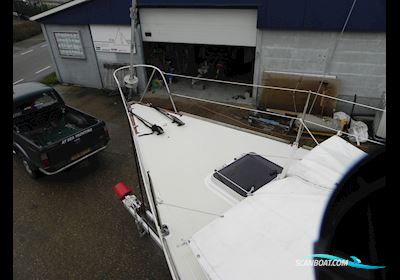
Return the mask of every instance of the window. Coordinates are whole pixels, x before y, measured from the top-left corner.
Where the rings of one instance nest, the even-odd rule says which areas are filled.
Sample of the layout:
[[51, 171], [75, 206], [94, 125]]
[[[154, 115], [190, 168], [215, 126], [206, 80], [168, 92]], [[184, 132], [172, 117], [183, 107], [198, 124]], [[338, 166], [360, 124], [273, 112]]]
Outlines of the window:
[[36, 107], [36, 108], [48, 106], [53, 104], [57, 102], [58, 101], [52, 91], [48, 91], [50, 92], [44, 92], [40, 95], [33, 101], [32, 106]]
[[257, 190], [277, 177], [278, 174], [282, 172], [282, 167], [268, 160], [261, 156], [254, 153], [249, 153], [221, 169], [216, 171], [213, 175], [215, 178], [242, 196], [246, 196], [251, 193]]
[[17, 117], [27, 113], [33, 112], [52, 105], [58, 102], [58, 100], [54, 93], [51, 91], [46, 91], [48, 92], [43, 92], [39, 94], [36, 94], [31, 97], [27, 97], [14, 107], [14, 112], [13, 117]]
[[70, 58], [77, 58], [84, 59], [85, 55], [83, 49], [79, 32], [75, 31], [71, 31], [73, 32], [54, 32], [54, 34], [58, 49], [61, 57]]

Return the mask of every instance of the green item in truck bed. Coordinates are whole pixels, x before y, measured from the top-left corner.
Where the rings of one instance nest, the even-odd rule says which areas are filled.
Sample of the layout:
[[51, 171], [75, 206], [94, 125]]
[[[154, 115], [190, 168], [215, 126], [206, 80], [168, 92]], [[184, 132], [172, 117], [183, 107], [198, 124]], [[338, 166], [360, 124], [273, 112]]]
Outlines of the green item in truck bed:
[[41, 146], [45, 146], [54, 143], [75, 133], [79, 131], [81, 129], [70, 126], [63, 126], [61, 127], [55, 128], [44, 132], [39, 135], [35, 137], [33, 137], [34, 142], [39, 145]]

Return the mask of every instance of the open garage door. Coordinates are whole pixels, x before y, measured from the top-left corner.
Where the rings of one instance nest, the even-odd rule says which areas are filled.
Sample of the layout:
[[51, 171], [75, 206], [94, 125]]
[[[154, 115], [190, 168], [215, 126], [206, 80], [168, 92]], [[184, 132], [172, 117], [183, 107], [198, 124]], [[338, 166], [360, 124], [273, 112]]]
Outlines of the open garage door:
[[176, 8], [141, 8], [139, 12], [143, 39], [144, 42], [158, 42], [179, 43], [198, 44], [217, 45], [256, 47], [257, 17], [257, 10], [245, 9], [198, 9]]

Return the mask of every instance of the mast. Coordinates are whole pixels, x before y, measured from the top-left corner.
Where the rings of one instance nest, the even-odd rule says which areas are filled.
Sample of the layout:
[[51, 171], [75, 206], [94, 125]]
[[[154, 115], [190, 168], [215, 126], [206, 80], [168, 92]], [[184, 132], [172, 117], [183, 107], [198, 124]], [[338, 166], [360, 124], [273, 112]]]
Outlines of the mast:
[[131, 49], [130, 56], [130, 78], [132, 79], [134, 75], [133, 61], [134, 55], [135, 53], [136, 55], [135, 33], [136, 29], [137, 11], [137, 7], [136, 0], [132, 0], [132, 5], [130, 10], [131, 26], [131, 41], [130, 51]]
[[133, 67], [134, 63], [134, 55], [137, 53], [135, 40], [135, 36], [137, 17], [137, 5], [136, 0], [132, 0], [131, 9], [130, 7], [131, 29], [130, 51], [130, 60], [129, 75], [125, 76], [124, 78], [125, 86], [130, 89], [129, 90], [129, 95], [128, 100], [132, 97], [133, 92], [137, 87], [138, 82], [138, 78], [135, 75], [135, 68]]

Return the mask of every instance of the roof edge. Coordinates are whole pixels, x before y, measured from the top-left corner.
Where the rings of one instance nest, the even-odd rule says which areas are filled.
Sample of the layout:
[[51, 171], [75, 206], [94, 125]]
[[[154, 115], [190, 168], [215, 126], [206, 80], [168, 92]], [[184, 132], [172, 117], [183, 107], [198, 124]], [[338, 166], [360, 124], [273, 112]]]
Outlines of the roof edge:
[[66, 9], [82, 3], [87, 2], [92, 0], [74, 0], [60, 5], [56, 7], [33, 16], [29, 18], [29, 20], [34, 21], [48, 16]]

